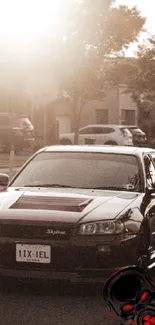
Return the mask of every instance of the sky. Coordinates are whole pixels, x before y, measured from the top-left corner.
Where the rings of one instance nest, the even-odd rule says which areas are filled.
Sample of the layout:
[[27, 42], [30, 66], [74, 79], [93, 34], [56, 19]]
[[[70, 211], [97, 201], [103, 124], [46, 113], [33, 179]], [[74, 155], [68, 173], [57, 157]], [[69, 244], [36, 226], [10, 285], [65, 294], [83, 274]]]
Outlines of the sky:
[[[31, 91], [33, 84], [37, 85], [36, 89], [39, 89], [39, 96], [40, 94], [40, 89], [43, 88], [41, 80], [39, 80], [39, 74], [43, 75], [42, 70], [44, 71], [45, 76], [43, 80], [47, 91], [47, 84], [53, 82], [48, 77], [49, 68], [42, 65], [42, 68], [41, 72], [35, 73], [38, 83], [32, 77], [30, 78], [28, 69], [26, 63], [29, 56], [34, 58], [34, 62], [40, 67], [40, 58], [37, 64], [37, 58], [44, 54], [47, 58], [47, 51], [57, 57], [60, 53], [54, 52], [54, 48], [57, 48], [53, 42], [57, 42], [59, 35], [62, 35], [61, 31], [65, 29], [63, 28], [64, 8], [64, 3], [67, 11], [66, 2], [68, 0], [0, 0], [0, 68], [1, 72], [0, 89], [3, 93], [9, 89], [14, 92], [25, 91], [32, 100]], [[147, 17], [146, 26], [148, 32], [155, 35], [155, 23], [154, 6], [155, 0], [116, 0], [116, 4], [124, 4], [130, 7], [137, 6], [140, 10], [143, 16]], [[130, 48], [125, 54], [132, 57], [138, 46], [134, 44]], [[49, 31], [53, 30], [52, 45], [51, 42], [51, 35]], [[57, 91], [57, 85], [54, 83], [55, 89], [55, 94]], [[57, 19], [59, 10], [61, 19]], [[26, 83], [26, 88], [22, 85]], [[6, 61], [4, 65], [3, 60]], [[23, 72], [23, 65], [25, 70]], [[40, 101], [39, 97], [37, 96], [38, 100]], [[16, 62], [14, 64], [14, 58]]]
[[[43, 54], [47, 55], [47, 46], [53, 53], [55, 46], [55, 41], [57, 44], [57, 39], [61, 36], [64, 29], [64, 25], [67, 18], [67, 13], [68, 7], [66, 4], [68, 0], [0, 0], [0, 58], [4, 57], [5, 60], [7, 52], [9, 57], [12, 55], [20, 56], [24, 54], [29, 55]], [[137, 5], [143, 16], [147, 16], [146, 27], [149, 33], [155, 33], [155, 22], [153, 6], [155, 0], [116, 0], [116, 4], [124, 4], [130, 7]], [[51, 38], [51, 32], [48, 31], [52, 31], [52, 41]]]

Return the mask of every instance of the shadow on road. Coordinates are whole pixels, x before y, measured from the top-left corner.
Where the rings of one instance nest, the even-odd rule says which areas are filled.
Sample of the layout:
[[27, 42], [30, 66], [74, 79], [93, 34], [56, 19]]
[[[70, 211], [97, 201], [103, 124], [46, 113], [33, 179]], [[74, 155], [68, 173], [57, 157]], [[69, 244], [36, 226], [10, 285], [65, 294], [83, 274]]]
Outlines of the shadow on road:
[[35, 283], [22, 283], [19, 281], [12, 279], [12, 281], [5, 280], [1, 285], [0, 296], [0, 315], [1, 325], [69, 325], [120, 325], [108, 315], [107, 308], [104, 303], [102, 295], [103, 286], [71, 284], [55, 283], [57, 284], [49, 283], [43, 283], [39, 282]]
[[49, 282], [31, 281], [27, 282], [13, 279], [2, 279], [4, 280], [0, 282], [0, 292], [2, 293], [9, 294], [11, 293], [16, 295], [21, 294], [34, 296], [38, 295], [42, 295], [56, 297], [61, 296], [61, 297], [69, 296], [78, 297], [76, 296], [83, 297], [87, 297], [102, 296], [103, 286], [98, 284], [75, 284], [60, 282], [53, 283]]

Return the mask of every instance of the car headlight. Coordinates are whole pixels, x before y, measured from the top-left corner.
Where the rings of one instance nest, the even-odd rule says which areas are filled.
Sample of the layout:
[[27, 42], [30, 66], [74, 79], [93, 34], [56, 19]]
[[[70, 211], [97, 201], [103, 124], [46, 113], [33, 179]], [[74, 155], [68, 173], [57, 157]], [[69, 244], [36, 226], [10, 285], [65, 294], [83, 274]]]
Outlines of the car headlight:
[[102, 222], [97, 222], [81, 224], [78, 230], [78, 234], [81, 235], [95, 235], [112, 234], [118, 234], [123, 233], [125, 228], [123, 223], [118, 221], [100, 221]]

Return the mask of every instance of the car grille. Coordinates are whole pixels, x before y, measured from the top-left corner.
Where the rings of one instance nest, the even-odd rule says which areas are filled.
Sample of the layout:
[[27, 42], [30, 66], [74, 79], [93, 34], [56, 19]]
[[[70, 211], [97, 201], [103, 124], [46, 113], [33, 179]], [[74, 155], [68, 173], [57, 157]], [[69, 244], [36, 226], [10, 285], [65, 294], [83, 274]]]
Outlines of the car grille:
[[[18, 238], [27, 239], [35, 239], [62, 240], [68, 240], [70, 236], [71, 232], [71, 230], [61, 226], [55, 226], [55, 227], [48, 225], [50, 226], [26, 225], [20, 225], [5, 224], [1, 225], [0, 226], [0, 237]], [[52, 231], [54, 232], [47, 233], [48, 229]]]
[[77, 198], [72, 198], [54, 197], [48, 196], [50, 197], [44, 196], [33, 196], [23, 195], [9, 208], [12, 209], [22, 209], [49, 210], [69, 211], [76, 212], [82, 212], [82, 211], [92, 200], [93, 199]]

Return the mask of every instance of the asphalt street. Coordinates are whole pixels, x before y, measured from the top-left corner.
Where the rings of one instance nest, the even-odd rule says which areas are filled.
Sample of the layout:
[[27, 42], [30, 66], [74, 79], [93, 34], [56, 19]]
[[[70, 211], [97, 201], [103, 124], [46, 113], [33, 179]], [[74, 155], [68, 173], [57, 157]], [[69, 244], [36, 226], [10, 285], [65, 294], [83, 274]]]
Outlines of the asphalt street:
[[102, 288], [95, 287], [90, 285], [67, 285], [43, 284], [39, 283], [33, 284], [15, 282], [13, 279], [10, 284], [9, 282], [1, 284], [0, 297], [0, 324], [3, 325], [77, 325], [117, 325], [118, 323], [110, 317], [104, 304], [102, 296]]

